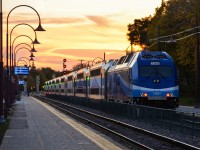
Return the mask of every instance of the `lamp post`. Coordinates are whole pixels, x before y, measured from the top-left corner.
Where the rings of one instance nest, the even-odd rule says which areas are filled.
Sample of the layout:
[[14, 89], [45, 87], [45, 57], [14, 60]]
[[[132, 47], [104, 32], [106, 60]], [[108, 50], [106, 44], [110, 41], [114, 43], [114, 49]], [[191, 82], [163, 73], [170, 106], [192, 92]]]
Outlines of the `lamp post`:
[[93, 59], [92, 64], [93, 66], [94, 61], [97, 59], [101, 59], [102, 61], [103, 62], [107, 62], [105, 60], [105, 56], [104, 59], [100, 57], [97, 57]]
[[[11, 65], [11, 60], [13, 60], [13, 45], [11, 45], [11, 41], [12, 41], [11, 37], [13, 30], [17, 27], [21, 25], [25, 25], [28, 26], [34, 31], [35, 35], [35, 40], [32, 42], [35, 44], [40, 44], [40, 42], [38, 42], [37, 37], [37, 35], [35, 30], [31, 25], [24, 23], [20, 23], [22, 24], [17, 24], [17, 25], [13, 27], [10, 33], [10, 63]], [[13, 66], [13, 61], [12, 64], [11, 66]]]
[[16, 64], [18, 64], [19, 61], [26, 61], [22, 59], [24, 59], [28, 60], [29, 64], [30, 67], [30, 61], [34, 61], [35, 60], [31, 57], [29, 60], [27, 57], [20, 57], [17, 62]]
[[[33, 47], [32, 49], [31, 46], [29, 44], [25, 43], [20, 43], [16, 45], [14, 49], [14, 53], [16, 49], [16, 48], [21, 45], [23, 45], [23, 44], [28, 46], [31, 50], [31, 52], [37, 52], [34, 47], [34, 44]], [[33, 44], [35, 43], [31, 43]]]
[[[10, 108], [9, 100], [10, 101], [9, 97], [8, 88], [10, 83], [9, 79], [9, 75], [8, 60], [8, 42], [9, 44], [8, 35], [8, 29], [9, 31], [8, 27], [9, 17], [12, 11], [17, 8], [20, 7], [26, 7], [30, 8], [35, 11], [38, 16], [39, 20], [39, 24], [37, 28], [34, 30], [39, 31], [46, 31], [42, 28], [41, 24], [41, 20], [39, 15], [37, 11], [32, 7], [28, 5], [19, 5], [15, 7], [8, 13], [7, 18], [7, 22], [6, 26], [7, 24], [6, 28], [7, 26], [6, 31], [6, 82], [7, 80], [8, 84], [6, 84], [6, 97], [5, 95], [6, 109], [8, 109]], [[7, 115], [7, 110], [6, 111], [6, 117]]]
[[[30, 61], [34, 61], [32, 57], [31, 58], [31, 59], [26, 58], [28, 57], [22, 57], [18, 59], [17, 64], [18, 66], [18, 63], [22, 61], [25, 62], [26, 62], [26, 67], [27, 65], [27, 63], [24, 59], [28, 60], [29, 64], [28, 68], [29, 68], [29, 70], [31, 69], [29, 67], [31, 67], [30, 62]], [[25, 93], [29, 92], [27, 90], [27, 80], [25, 82], [24, 91]], [[24, 64], [24, 66], [25, 66], [25, 65]], [[24, 78], [25, 78], [25, 77], [24, 76]], [[26, 76], [26, 78], [27, 78], [27, 77]]]
[[28, 57], [35, 57], [31, 51], [31, 50], [25, 47], [23, 47], [18, 49], [17, 49], [14, 54], [14, 66], [16, 66], [16, 56], [18, 51], [23, 49], [27, 50], [32, 54]]
[[[17, 66], [18, 66], [20, 62], [25, 62], [26, 67], [27, 66], [27, 62], [24, 60], [18, 60], [17, 62]], [[30, 64], [30, 63], [29, 62], [29, 64]]]
[[[13, 46], [15, 42], [19, 37], [24, 37], [22, 36], [29, 38], [31, 41], [33, 45], [33, 47], [32, 51], [36, 52], [34, 51], [36, 51], [34, 48], [34, 44], [41, 44], [36, 40], [35, 40], [33, 41], [29, 36], [25, 35], [20, 35], [16, 37], [15, 38], [12, 43], [10, 47], [10, 54], [12, 53], [13, 54], [13, 49], [12, 51], [13, 47]], [[10, 72], [8, 76], [10, 81], [11, 82], [7, 84], [10, 85], [7, 87], [11, 87], [12, 85], [11, 79], [14, 74], [14, 69], [13, 68], [14, 64], [13, 66], [14, 62], [13, 63], [14, 59], [13, 61], [13, 55], [12, 56], [11, 58], [11, 54], [10, 56]], [[14, 102], [14, 93], [12, 94], [11, 95], [12, 91], [11, 89], [13, 88], [9, 88], [10, 90], [9, 89], [10, 95], [9, 93], [10, 97], [9, 102], [11, 102], [11, 97], [13, 102]], [[34, 38], [36, 39], [36, 37]]]
[[4, 94], [3, 87], [4, 83], [3, 80], [4, 82], [3, 75], [3, 20], [2, 5], [2, 0], [0, 2], [0, 23], [1, 25], [0, 30], [0, 35], [1, 33], [0, 38], [0, 122], [4, 122], [5, 121], [4, 118], [4, 113], [3, 100]]
[[[22, 67], [27, 66], [27, 63], [27, 62], [23, 60], [19, 62], [18, 61], [17, 66]], [[25, 62], [26, 62], [26, 63], [22, 63]]]
[[[34, 43], [36, 42], [32, 40], [29, 36], [25, 35], [20, 35], [16, 37], [13, 41], [11, 47], [13, 50], [14, 41], [15, 43], [16, 39], [20, 38], [18, 37], [23, 37], [23, 36], [28, 38], [32, 41], [33, 47], [31, 50], [31, 52], [37, 52], [34, 47], [34, 44], [40, 44], [38, 42]], [[12, 65], [13, 67], [13, 63], [12, 61]], [[17, 46], [18, 46], [18, 45], [17, 44]], [[13, 59], [12, 58], [12, 60], [13, 60]]]

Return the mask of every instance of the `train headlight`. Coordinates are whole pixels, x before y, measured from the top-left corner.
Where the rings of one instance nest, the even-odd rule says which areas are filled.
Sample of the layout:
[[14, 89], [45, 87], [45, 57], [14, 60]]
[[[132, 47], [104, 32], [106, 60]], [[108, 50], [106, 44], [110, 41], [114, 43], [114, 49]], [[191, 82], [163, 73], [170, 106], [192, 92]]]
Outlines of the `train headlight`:
[[143, 96], [146, 97], [149, 95], [146, 93], [144, 93]]
[[173, 93], [168, 93], [167, 92], [166, 97], [173, 97]]
[[141, 93], [141, 97], [148, 97], [148, 94], [146, 93]]

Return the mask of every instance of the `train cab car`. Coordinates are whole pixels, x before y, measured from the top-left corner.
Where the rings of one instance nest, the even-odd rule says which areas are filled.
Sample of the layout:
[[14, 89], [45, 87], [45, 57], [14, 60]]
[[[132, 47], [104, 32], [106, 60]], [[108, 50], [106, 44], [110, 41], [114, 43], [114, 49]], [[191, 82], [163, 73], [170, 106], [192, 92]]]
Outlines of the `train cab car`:
[[87, 91], [86, 83], [88, 71], [88, 68], [84, 68], [79, 70], [78, 70], [74, 77], [74, 84], [75, 88], [74, 86], [75, 92], [74, 90], [75, 94], [73, 95], [80, 97], [86, 97], [86, 89]]
[[67, 95], [70, 96], [75, 96], [75, 88], [74, 83], [75, 77], [77, 73], [77, 71], [74, 71], [70, 73], [67, 75], [67, 86], [66, 87], [67, 91]]

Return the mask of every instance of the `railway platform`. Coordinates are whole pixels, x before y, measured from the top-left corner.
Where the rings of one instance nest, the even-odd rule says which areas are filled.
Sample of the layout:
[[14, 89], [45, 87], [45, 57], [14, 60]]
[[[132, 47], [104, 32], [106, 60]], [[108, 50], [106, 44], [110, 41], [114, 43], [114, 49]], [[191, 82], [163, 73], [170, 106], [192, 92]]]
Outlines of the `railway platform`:
[[59, 111], [33, 97], [22, 96], [21, 100], [16, 102], [14, 108], [9, 127], [4, 136], [4, 138], [0, 147], [0, 150], [62, 150], [96, 150], [105, 149], [110, 150], [116, 149], [114, 150], [127, 149], [122, 146], [116, 143], [111, 139], [106, 136], [99, 133], [84, 125], [65, 115]]

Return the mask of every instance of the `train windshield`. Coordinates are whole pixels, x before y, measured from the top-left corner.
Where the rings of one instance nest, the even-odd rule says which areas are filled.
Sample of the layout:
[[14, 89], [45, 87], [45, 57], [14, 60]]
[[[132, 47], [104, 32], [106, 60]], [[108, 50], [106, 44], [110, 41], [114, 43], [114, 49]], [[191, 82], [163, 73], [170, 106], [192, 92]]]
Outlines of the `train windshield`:
[[163, 78], [167, 78], [172, 76], [172, 68], [170, 67], [161, 66], [163, 67], [160, 66], [152, 67], [145, 66], [141, 66], [139, 70], [140, 76], [146, 78], [148, 78], [158, 76]]

